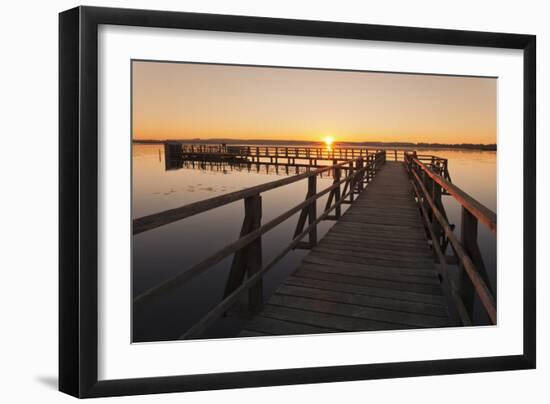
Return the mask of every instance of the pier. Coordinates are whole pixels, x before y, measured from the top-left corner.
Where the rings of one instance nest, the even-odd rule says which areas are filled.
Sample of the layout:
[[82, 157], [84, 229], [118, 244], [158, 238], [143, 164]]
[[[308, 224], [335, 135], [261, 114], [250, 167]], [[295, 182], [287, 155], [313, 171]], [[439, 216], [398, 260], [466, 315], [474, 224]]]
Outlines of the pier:
[[[485, 226], [496, 236], [497, 218], [495, 214], [452, 183], [446, 159], [409, 150], [378, 150], [351, 148], [262, 147], [213, 145], [186, 145], [171, 143], [165, 145], [167, 169], [191, 162], [214, 164], [222, 163], [243, 165], [249, 168], [281, 164], [284, 168], [295, 167], [296, 174], [260, 185], [133, 220], [133, 235], [139, 234], [240, 200], [244, 202], [243, 221], [239, 238], [197, 264], [134, 297], [134, 307], [138, 309], [154, 299], [160, 299], [227, 257], [233, 257], [222, 301], [203, 314], [203, 318], [189, 329], [182, 332], [181, 339], [197, 338], [237, 304], [246, 301], [246, 320], [239, 336], [277, 335], [455, 326], [471, 324], [475, 302], [480, 305], [491, 324], [497, 324], [496, 304], [477, 242], [478, 223]], [[262, 223], [262, 193], [297, 182], [307, 181], [307, 191], [302, 202], [267, 222]], [[301, 263], [282, 283], [271, 296], [263, 296], [263, 277], [290, 251], [297, 248], [309, 250]], [[264, 262], [262, 254], [262, 236], [274, 227], [298, 215], [293, 239], [270, 262]], [[462, 211], [461, 231], [458, 235], [448, 220], [442, 201], [443, 196], [453, 198], [460, 204]], [[317, 225], [325, 219], [336, 222], [321, 239], [317, 234]], [[333, 183], [324, 189], [318, 189], [317, 178], [329, 174]], [[459, 267], [458, 277], [450, 277], [450, 265]], [[319, 199], [326, 195], [326, 203], [320, 208]], [[350, 205], [344, 213], [342, 205]]]

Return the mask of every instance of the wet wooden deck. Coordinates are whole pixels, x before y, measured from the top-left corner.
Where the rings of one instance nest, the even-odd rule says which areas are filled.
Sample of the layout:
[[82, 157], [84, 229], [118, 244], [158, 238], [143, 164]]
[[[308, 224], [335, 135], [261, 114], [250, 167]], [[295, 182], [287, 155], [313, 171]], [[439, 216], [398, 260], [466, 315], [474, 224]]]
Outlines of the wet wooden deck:
[[270, 298], [262, 311], [247, 322], [239, 335], [244, 336], [300, 334], [351, 331], [364, 331], [448, 326], [449, 322], [447, 304], [421, 218], [403, 162], [386, 162], [366, 189], [313, 249], [307, 255], [293, 274], [289, 276]]

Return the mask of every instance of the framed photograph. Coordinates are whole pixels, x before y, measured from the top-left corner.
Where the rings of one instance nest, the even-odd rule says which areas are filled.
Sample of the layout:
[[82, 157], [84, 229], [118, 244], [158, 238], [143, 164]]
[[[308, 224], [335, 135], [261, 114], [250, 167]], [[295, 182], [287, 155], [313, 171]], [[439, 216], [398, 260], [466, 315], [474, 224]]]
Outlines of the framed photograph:
[[60, 13], [60, 132], [60, 265], [59, 390], [77, 397], [94, 397], [535, 368], [535, 94], [536, 36], [526, 35], [175, 12], [80, 7]]

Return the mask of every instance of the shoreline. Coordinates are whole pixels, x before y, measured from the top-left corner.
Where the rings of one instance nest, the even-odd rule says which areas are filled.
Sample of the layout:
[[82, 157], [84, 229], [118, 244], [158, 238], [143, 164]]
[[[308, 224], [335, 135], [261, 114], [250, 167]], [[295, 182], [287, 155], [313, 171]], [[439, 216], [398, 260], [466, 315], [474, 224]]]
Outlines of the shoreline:
[[[450, 144], [428, 143], [382, 142], [335, 142], [332, 147], [375, 147], [389, 149], [413, 149], [432, 150], [436, 149], [443, 150], [495, 151], [497, 151], [497, 144]], [[260, 146], [291, 146], [296, 147], [318, 145], [324, 147], [325, 143], [318, 141], [299, 141], [287, 140], [281, 141], [245, 139], [247, 140], [225, 139], [200, 139], [178, 139], [160, 140], [138, 139], [132, 139], [132, 144], [163, 144], [167, 142], [173, 142], [185, 144], [218, 144], [223, 143], [233, 145]]]

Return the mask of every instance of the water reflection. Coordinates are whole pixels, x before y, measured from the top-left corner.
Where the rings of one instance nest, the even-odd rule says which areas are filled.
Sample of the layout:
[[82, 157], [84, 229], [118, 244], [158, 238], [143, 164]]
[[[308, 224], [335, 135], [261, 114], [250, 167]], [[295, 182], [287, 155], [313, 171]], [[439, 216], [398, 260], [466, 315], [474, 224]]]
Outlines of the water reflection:
[[[188, 268], [238, 238], [243, 218], [243, 201], [239, 201], [138, 235], [133, 237], [133, 293], [135, 297], [160, 282]], [[163, 145], [133, 145], [133, 218], [139, 217], [274, 180], [273, 175], [286, 175], [285, 170], [262, 164], [260, 171], [237, 165], [224, 165], [222, 170], [187, 168], [184, 163], [179, 170], [166, 170], [165, 161], [158, 161], [158, 151], [163, 149]], [[134, 312], [133, 323], [133, 341], [174, 340], [196, 322], [211, 308], [221, 301], [232, 257], [228, 257], [183, 287], [150, 304], [142, 312]], [[267, 222], [304, 200], [307, 189], [307, 181], [303, 180], [262, 194], [263, 211], [262, 222]], [[262, 237], [264, 262], [269, 262], [291, 241], [298, 215], [297, 213]], [[307, 252], [303, 250], [293, 250], [264, 277], [264, 291], [266, 297], [270, 296], [283, 279], [291, 273]], [[204, 338], [232, 335], [239, 330], [242, 320], [233, 316], [226, 316], [205, 334]], [[327, 188], [333, 179], [325, 175], [318, 179], [318, 189]], [[333, 223], [328, 221], [318, 224], [319, 237], [323, 236]], [[324, 206], [327, 196], [322, 196], [318, 202], [319, 206]]]
[[[248, 163], [237, 161], [210, 161], [194, 162], [176, 158], [161, 145], [133, 144], [133, 217], [136, 218], [274, 180], [273, 175], [292, 175], [308, 169], [300, 164], [273, 165], [266, 162]], [[133, 292], [135, 296], [193, 265], [238, 238], [243, 216], [243, 202], [239, 201], [133, 237]], [[133, 340], [137, 342], [175, 339], [196, 322], [211, 308], [221, 301], [232, 257], [229, 256], [186, 285], [158, 300], [133, 316]], [[449, 160], [449, 167], [454, 183], [491, 209], [496, 212], [496, 152], [444, 150], [424, 150], [421, 154], [434, 154]], [[304, 200], [307, 189], [307, 181], [300, 181], [263, 194], [263, 222], [270, 220]], [[264, 262], [268, 262], [291, 241], [298, 215], [297, 214], [263, 236]], [[291, 273], [307, 252], [303, 250], [296, 250], [289, 253], [276, 267], [269, 271], [264, 280], [265, 298], [269, 297], [286, 276]], [[496, 238], [481, 224], [478, 239], [492, 285], [496, 286]], [[231, 315], [223, 318], [202, 337], [208, 338], [234, 335], [239, 330], [243, 320]], [[451, 197], [444, 197], [443, 201], [450, 221], [456, 225], [459, 235], [461, 214], [460, 205]], [[333, 180], [327, 175], [318, 179], [318, 190], [329, 186]], [[334, 222], [320, 222], [318, 229], [320, 239]], [[482, 321], [482, 310], [476, 310], [477, 321]], [[324, 206], [326, 196], [319, 201], [319, 206]]]

